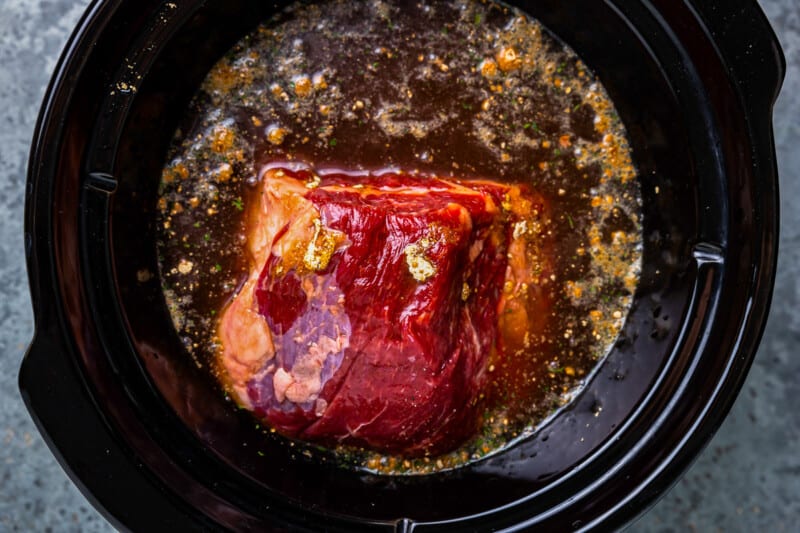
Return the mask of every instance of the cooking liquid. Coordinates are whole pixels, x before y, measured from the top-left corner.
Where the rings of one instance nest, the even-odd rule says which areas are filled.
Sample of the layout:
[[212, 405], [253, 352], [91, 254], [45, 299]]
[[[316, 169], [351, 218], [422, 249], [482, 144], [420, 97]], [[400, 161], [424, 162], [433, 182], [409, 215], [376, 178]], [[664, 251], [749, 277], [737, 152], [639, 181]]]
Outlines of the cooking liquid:
[[605, 90], [573, 52], [537, 22], [504, 4], [472, 1], [423, 2], [411, 5], [390, 1], [334, 2], [291, 7], [243, 39], [215, 66], [195, 98], [176, 137], [163, 173], [159, 202], [160, 216], [159, 259], [164, 292], [175, 326], [196, 364], [214, 372], [218, 346], [213, 334], [219, 312], [246, 276], [244, 211], [257, 197], [259, 173], [268, 165], [349, 171], [392, 168], [461, 179], [478, 178], [527, 183], [550, 200], [552, 218], [546, 229], [555, 244], [555, 274], [545, 283], [554, 303], [542, 335], [517, 356], [512, 372], [500, 359], [490, 367], [491, 383], [483, 398], [483, 426], [480, 434], [457, 450], [442, 456], [410, 459], [345, 448], [337, 450], [342, 461], [379, 472], [423, 473], [455, 467], [502, 449], [540, 427], [549, 415], [570, 401], [613, 344], [627, 316], [640, 271], [641, 253], [640, 191], [626, 133]]

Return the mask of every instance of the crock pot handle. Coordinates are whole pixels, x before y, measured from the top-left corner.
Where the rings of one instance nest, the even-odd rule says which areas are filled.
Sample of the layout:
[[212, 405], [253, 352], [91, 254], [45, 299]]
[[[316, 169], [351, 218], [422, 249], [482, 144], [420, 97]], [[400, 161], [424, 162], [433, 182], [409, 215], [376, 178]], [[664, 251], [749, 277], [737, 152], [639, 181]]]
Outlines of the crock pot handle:
[[720, 51], [727, 70], [739, 87], [746, 104], [754, 110], [764, 110], [770, 112], [782, 84], [786, 67], [785, 59], [778, 40], [768, 20], [756, 0], [689, 0], [692, 6], [702, 19]]
[[119, 530], [145, 530], [153, 525], [152, 516], [158, 516], [159, 524], [177, 531], [208, 528], [208, 524], [201, 516], [186, 509], [174, 498], [170, 497], [142, 468], [142, 463], [116, 440], [89, 394], [72, 361], [58, 326], [41, 319], [37, 324], [36, 334], [22, 362], [18, 379], [23, 400], [46, 443], [62, 467], [87, 499]]

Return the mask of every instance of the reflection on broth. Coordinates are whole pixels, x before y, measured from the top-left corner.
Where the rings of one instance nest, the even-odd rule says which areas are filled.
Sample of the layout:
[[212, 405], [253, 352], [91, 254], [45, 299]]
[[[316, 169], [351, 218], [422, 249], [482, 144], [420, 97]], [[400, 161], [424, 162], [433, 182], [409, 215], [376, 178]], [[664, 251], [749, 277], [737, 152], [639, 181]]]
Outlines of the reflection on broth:
[[[389, 1], [333, 2], [291, 7], [243, 39], [213, 68], [191, 105], [171, 149], [161, 183], [159, 258], [165, 296], [176, 328], [195, 364], [214, 372], [234, 402], [249, 409], [273, 431], [330, 448], [346, 463], [384, 473], [423, 473], [455, 467], [500, 450], [535, 430], [553, 411], [569, 402], [615, 341], [628, 311], [639, 276], [641, 247], [640, 191], [625, 131], [606, 92], [577, 55], [535, 21], [499, 3], [468, 1], [406, 3]], [[366, 286], [376, 298], [371, 304], [360, 290]], [[323, 285], [336, 299], [319, 299]], [[369, 249], [358, 242], [365, 235], [373, 236]], [[397, 231], [385, 233], [390, 221], [398, 221]], [[357, 282], [351, 266], [361, 265]], [[395, 310], [381, 314], [378, 303]]]

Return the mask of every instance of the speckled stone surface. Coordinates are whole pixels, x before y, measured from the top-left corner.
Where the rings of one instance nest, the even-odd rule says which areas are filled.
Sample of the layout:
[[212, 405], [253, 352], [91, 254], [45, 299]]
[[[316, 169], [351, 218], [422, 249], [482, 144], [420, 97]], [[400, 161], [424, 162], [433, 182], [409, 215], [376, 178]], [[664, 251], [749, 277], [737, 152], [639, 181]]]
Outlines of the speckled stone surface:
[[[774, 26], [786, 53], [788, 69], [783, 91], [776, 107], [775, 125], [782, 194], [781, 254], [773, 308], [764, 338], [748, 380], [729, 417], [703, 454], [681, 481], [647, 514], [630, 528], [637, 533], [705, 531], [800, 531], [800, 385], [800, 243], [800, 211], [794, 203], [800, 196], [800, 149], [800, 16], [800, 3], [796, 0], [761, 0], [762, 5]], [[45, 446], [21, 402], [16, 381], [18, 367], [33, 327], [24, 261], [22, 217], [26, 166], [29, 144], [42, 96], [59, 53], [88, 0], [0, 0], [0, 367], [0, 512], [0, 531], [108, 531], [113, 530], [74, 487]]]

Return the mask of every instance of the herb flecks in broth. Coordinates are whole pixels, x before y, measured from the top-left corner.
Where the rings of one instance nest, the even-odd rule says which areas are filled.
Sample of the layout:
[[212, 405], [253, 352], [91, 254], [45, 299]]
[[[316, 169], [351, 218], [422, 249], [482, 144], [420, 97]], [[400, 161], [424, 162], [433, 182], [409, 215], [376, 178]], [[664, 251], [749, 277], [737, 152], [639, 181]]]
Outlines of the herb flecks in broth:
[[541, 283], [554, 302], [544, 330], [519, 350], [524, 366], [490, 365], [491, 384], [481, 397], [483, 414], [480, 434], [452, 454], [412, 459], [353, 449], [338, 450], [351, 463], [374, 471], [420, 473], [455, 467], [499, 450], [534, 431], [556, 409], [569, 402], [616, 339], [626, 317], [639, 276], [641, 256], [640, 192], [625, 130], [604, 88], [578, 57], [537, 22], [501, 4], [466, 1], [424, 2], [411, 6], [389, 1], [335, 2], [290, 8], [243, 39], [215, 66], [195, 98], [174, 143], [163, 174], [159, 204], [161, 223], [159, 258], [166, 301], [185, 346], [198, 365], [213, 369], [219, 345], [213, 334], [221, 310], [247, 276], [245, 213], [257, 196], [264, 167], [296, 164], [298, 168], [358, 170], [394, 169], [460, 179], [482, 178], [529, 185], [549, 200], [552, 216], [543, 230], [556, 243], [553, 274]]

